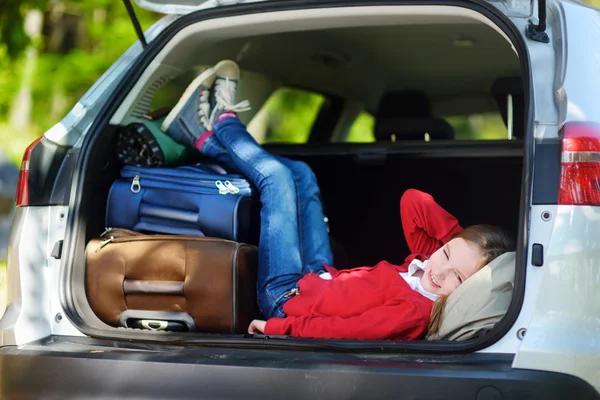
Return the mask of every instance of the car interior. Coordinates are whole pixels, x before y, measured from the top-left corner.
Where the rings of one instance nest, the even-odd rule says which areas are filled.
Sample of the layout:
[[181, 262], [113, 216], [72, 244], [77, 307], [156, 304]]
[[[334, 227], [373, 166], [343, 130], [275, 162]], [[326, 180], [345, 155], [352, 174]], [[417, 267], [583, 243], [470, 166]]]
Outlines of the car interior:
[[[406, 189], [415, 188], [429, 193], [465, 226], [481, 223], [498, 225], [517, 235], [520, 209], [524, 148], [525, 111], [521, 64], [514, 47], [494, 24], [475, 12], [457, 7], [440, 7], [438, 12], [421, 12], [415, 7], [412, 15], [379, 17], [370, 16], [296, 21], [286, 28], [286, 20], [264, 25], [257, 16], [244, 25], [212, 26], [210, 30], [200, 23], [190, 25], [175, 35], [143, 72], [96, 140], [87, 167], [80, 222], [86, 242], [99, 235], [105, 228], [106, 197], [122, 166], [115, 154], [116, 135], [123, 126], [163, 107], [172, 107], [187, 85], [199, 71], [223, 59], [235, 60], [242, 70], [238, 99], [250, 99], [252, 110], [239, 116], [263, 146], [275, 154], [305, 161], [316, 173], [329, 226], [336, 268], [347, 268], [374, 265], [382, 259], [400, 265], [409, 253], [400, 224], [399, 199]], [[273, 133], [260, 118], [275, 118], [268, 101], [284, 88], [318, 95], [322, 100], [314, 109], [314, 117], [301, 140], [271, 140]], [[84, 291], [79, 291], [77, 304], [87, 325], [108, 329], [115, 329], [99, 321], [86, 303]], [[360, 114], [369, 118], [363, 141], [349, 141], [349, 136]], [[482, 124], [476, 125], [480, 115], [492, 115], [501, 125], [500, 133], [489, 135]], [[79, 251], [73, 281], [83, 287], [85, 264], [83, 246]], [[295, 103], [284, 106], [290, 113], [278, 116], [283, 119], [297, 111]], [[462, 134], [468, 124], [471, 128], [469, 136]]]

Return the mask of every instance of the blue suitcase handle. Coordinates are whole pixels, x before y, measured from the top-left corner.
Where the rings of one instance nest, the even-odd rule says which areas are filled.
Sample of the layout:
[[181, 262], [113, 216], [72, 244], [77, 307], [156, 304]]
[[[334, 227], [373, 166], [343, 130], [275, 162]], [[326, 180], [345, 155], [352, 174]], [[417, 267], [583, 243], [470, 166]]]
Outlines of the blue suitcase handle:
[[140, 221], [134, 225], [132, 230], [138, 232], [148, 232], [166, 234], [173, 235], [190, 236], [205, 237], [206, 235], [199, 229], [195, 228], [191, 228], [174, 225], [170, 225], [160, 224], [144, 221]]
[[191, 224], [196, 224], [198, 219], [198, 211], [194, 212], [180, 209], [172, 208], [141, 202], [139, 208], [139, 215], [141, 219], [145, 217], [169, 220], [174, 221], [178, 221]]

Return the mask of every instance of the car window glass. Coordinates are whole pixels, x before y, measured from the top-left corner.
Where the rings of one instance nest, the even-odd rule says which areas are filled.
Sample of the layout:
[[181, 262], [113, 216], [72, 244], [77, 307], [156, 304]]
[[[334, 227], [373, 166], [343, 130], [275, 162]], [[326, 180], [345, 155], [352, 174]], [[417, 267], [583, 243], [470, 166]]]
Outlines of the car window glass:
[[325, 100], [324, 95], [294, 88], [283, 87], [276, 90], [268, 99], [247, 125], [248, 130], [259, 143], [292, 143], [301, 144], [307, 142], [316, 119]]
[[467, 115], [451, 116], [443, 118], [454, 128], [454, 138], [457, 140], [504, 140], [508, 139], [508, 131], [499, 112], [491, 112], [487, 113], [480, 113]]
[[[499, 112], [488, 112], [454, 116], [442, 117], [453, 128], [455, 140], [504, 140], [508, 139], [508, 131]], [[375, 127], [375, 118], [369, 113], [364, 111], [359, 114], [350, 127], [346, 142], [369, 143], [375, 141], [374, 131]]]
[[374, 132], [375, 118], [369, 113], [363, 110], [357, 117], [354, 121], [349, 130], [348, 135], [346, 139], [347, 142], [358, 143], [370, 143], [375, 141]]

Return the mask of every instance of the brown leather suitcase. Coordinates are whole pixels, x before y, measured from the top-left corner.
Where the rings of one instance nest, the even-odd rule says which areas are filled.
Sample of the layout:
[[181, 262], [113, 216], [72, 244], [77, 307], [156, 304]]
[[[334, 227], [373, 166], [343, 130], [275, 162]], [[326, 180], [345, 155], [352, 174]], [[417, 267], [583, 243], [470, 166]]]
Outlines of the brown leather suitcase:
[[258, 317], [256, 289], [257, 251], [256, 247], [223, 239], [166, 235], [146, 235], [123, 229], [114, 228], [107, 231], [100, 237], [90, 241], [86, 250], [86, 291], [89, 304], [99, 318], [109, 325], [143, 328], [157, 330], [180, 330], [213, 333], [245, 333], [251, 320]]

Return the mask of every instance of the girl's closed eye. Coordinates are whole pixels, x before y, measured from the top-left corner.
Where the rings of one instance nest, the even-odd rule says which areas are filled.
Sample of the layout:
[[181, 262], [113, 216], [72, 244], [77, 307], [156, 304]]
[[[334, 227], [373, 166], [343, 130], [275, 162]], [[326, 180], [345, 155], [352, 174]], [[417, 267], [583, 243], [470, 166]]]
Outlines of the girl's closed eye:
[[463, 282], [463, 280], [461, 276], [457, 273], [455, 273], [455, 275], [459, 282], [459, 284], [462, 284]]

